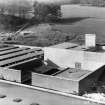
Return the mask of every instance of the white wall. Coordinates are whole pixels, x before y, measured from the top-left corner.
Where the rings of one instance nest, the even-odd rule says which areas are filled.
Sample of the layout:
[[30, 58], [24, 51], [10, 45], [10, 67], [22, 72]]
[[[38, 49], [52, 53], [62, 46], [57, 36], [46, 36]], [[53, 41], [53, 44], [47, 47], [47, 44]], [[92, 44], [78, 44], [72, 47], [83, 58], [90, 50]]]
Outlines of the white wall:
[[94, 34], [85, 34], [85, 44], [86, 48], [91, 47], [95, 47], [96, 45], [96, 35]]
[[68, 66], [74, 67], [75, 60], [77, 62], [83, 61], [83, 54], [85, 53], [81, 52], [76, 52], [68, 50], [63, 49], [51, 48], [44, 48], [44, 56], [45, 60], [49, 59], [49, 60], [53, 61], [53, 62], [61, 67], [70, 67]]
[[21, 71], [19, 70], [14, 70], [6, 68], [0, 68], [0, 77], [2, 77], [7, 80], [19, 82], [21, 82]]
[[81, 63], [82, 70], [83, 69], [93, 71], [99, 68], [101, 68], [99, 67], [105, 64], [105, 54], [103, 53], [99, 53], [89, 52], [81, 51], [73, 50], [63, 49], [53, 48], [47, 47], [45, 48], [44, 49], [44, 59], [47, 60], [47, 59], [52, 61], [52, 62], [61, 67], [70, 67], [74, 68], [75, 67], [75, 63], [77, 62]]
[[33, 73], [32, 74], [32, 84], [33, 86], [37, 86], [46, 88], [60, 91], [65, 92], [72, 93], [76, 92], [77, 94], [79, 91], [79, 81], [71, 80], [67, 80], [62, 78], [50, 76], [41, 74]]

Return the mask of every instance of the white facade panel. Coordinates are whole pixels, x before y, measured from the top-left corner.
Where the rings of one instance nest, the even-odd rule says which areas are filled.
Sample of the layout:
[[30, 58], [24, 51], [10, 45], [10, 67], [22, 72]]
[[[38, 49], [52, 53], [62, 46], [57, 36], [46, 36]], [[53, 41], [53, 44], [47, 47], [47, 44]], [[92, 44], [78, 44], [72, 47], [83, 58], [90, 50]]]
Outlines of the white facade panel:
[[96, 35], [94, 34], [85, 34], [85, 44], [86, 48], [93, 47], [97, 46], [96, 45]]
[[84, 56], [83, 58], [84, 52], [80, 51], [68, 50], [64, 49], [52, 48], [44, 48], [44, 58], [45, 60], [49, 60], [61, 67], [65, 68], [68, 67], [73, 67], [74, 68], [75, 67], [75, 63], [78, 62], [82, 62], [83, 64]]
[[70, 93], [76, 92], [77, 94], [79, 91], [79, 81], [71, 80], [68, 79], [68, 80], [62, 78], [50, 76], [40, 74], [34, 73], [32, 73], [32, 85], [35, 86], [42, 87], [46, 88], [60, 91]]
[[0, 75], [1, 79], [5, 79], [11, 81], [21, 82], [21, 70], [16, 70], [5, 68], [0, 68]]
[[67, 67], [74, 68], [75, 68], [75, 64], [77, 63], [81, 64], [81, 68], [82, 70], [86, 70], [93, 71], [99, 68], [105, 64], [105, 53], [101, 53], [89, 52], [83, 51], [69, 50], [65, 49], [51, 48], [47, 47], [45, 48], [44, 49], [44, 58], [45, 60], [49, 60], [53, 63], [60, 67], [67, 68]]

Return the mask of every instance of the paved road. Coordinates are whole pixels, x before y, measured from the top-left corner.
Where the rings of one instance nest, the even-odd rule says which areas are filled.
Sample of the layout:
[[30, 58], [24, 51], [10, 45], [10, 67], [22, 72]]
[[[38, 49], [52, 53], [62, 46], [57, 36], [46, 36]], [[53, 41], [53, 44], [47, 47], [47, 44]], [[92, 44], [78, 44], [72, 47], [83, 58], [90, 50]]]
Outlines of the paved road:
[[[70, 97], [57, 94], [49, 93], [50, 92], [41, 91], [34, 89], [24, 87], [11, 84], [7, 83], [0, 82], [0, 94], [3, 94], [7, 96], [8, 97], [2, 98], [0, 98], [0, 105], [30, 105], [31, 103], [35, 103], [35, 102], [40, 104], [41, 105], [98, 105], [95, 103], [91, 102], [80, 99]], [[12, 101], [14, 100], [12, 99], [15, 99], [18, 98], [22, 99], [22, 101], [17, 103]]]

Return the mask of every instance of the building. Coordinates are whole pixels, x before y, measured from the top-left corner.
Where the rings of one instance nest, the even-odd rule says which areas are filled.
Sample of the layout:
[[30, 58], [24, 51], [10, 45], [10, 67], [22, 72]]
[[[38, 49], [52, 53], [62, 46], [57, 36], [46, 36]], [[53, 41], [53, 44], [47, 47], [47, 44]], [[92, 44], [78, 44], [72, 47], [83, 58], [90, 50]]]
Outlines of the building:
[[104, 60], [105, 55], [105, 51], [103, 46], [101, 45], [96, 45], [95, 40], [96, 36], [92, 35], [92, 39], [91, 44], [89, 40], [91, 40], [91, 35], [86, 35], [86, 40], [88, 39], [85, 44], [86, 45], [80, 45], [72, 43], [64, 43], [48, 47], [42, 48], [16, 45], [18, 46], [12, 46], [8, 45], [0, 48], [0, 78], [3, 79], [17, 82], [24, 83], [27, 81], [29, 81], [31, 85], [35, 86], [49, 89], [73, 94], [78, 94], [80, 95], [85, 93], [86, 92], [93, 91], [93, 89], [97, 87], [97, 85], [99, 82], [103, 84], [105, 84], [105, 76], [104, 78], [105, 70], [105, 58]]
[[[95, 87], [95, 85], [93, 85], [99, 81], [99, 80], [104, 81], [105, 79], [103, 74], [105, 71], [105, 65], [103, 63], [99, 63], [95, 68], [90, 70], [86, 69], [81, 69], [81, 65], [80, 67], [78, 63], [76, 65], [75, 63], [75, 68], [64, 68], [48, 69], [50, 70], [42, 74], [37, 73], [33, 72], [32, 75], [32, 85], [34, 86], [43, 87], [45, 88], [54, 90], [68, 93], [75, 94], [84, 94], [87, 90], [87, 92], [92, 91], [93, 87]], [[92, 65], [87, 65], [90, 66], [89, 68], [91, 68]]]
[[[45, 60], [49, 60], [57, 65], [61, 67], [70, 67], [74, 68], [75, 67], [75, 63], [77, 62], [81, 63], [82, 67], [82, 69], [91, 69], [96, 67], [94, 66], [98, 66], [95, 64], [100, 63], [104, 63], [105, 65], [105, 52], [104, 45], [102, 45], [96, 44], [95, 39], [96, 41], [96, 37], [93, 34], [92, 37], [93, 43], [91, 40], [91, 35], [86, 35], [86, 37], [85, 41], [86, 39], [85, 43], [86, 41], [85, 45], [80, 45], [72, 43], [67, 42], [56, 45], [55, 45], [48, 47], [44, 48], [44, 56]], [[87, 65], [89, 64], [85, 64], [89, 62], [94, 62], [93, 65], [95, 65], [90, 67], [92, 68], [87, 68]], [[90, 64], [92, 63], [89, 63]]]
[[41, 49], [35, 48], [32, 49], [27, 47], [23, 47], [13, 46], [8, 45], [4, 47], [2, 46], [1, 45], [0, 52], [0, 78], [6, 80], [18, 82], [23, 83], [27, 81], [31, 81], [31, 70], [32, 72], [34, 68], [39, 66], [42, 65], [43, 57], [43, 51]]
[[82, 94], [87, 91], [91, 91], [94, 86], [93, 84], [98, 84], [96, 83], [100, 82], [103, 84], [105, 84], [105, 80], [104, 76], [105, 70], [105, 58], [104, 60], [105, 55], [105, 51], [103, 46], [100, 46], [95, 43], [95, 35], [92, 35], [92, 41], [91, 39], [91, 35], [86, 35], [86, 40], [89, 40], [84, 42], [86, 42], [85, 45], [80, 45], [72, 43], [69, 43], [67, 42], [52, 46], [44, 48], [44, 59], [46, 62], [54, 67], [61, 68], [63, 68], [63, 70], [58, 69], [58, 71], [55, 71], [54, 76], [53, 74], [47, 75], [32, 73], [32, 85], [42, 87], [65, 92], [75, 94], [73, 93]]

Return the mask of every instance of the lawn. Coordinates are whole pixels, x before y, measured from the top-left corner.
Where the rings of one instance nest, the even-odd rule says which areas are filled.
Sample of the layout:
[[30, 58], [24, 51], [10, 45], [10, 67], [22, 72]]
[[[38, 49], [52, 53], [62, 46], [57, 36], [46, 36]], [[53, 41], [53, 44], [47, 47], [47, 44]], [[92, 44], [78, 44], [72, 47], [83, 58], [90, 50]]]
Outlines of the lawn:
[[[33, 29], [35, 32], [34, 34], [30, 34], [27, 36], [22, 36], [18, 35], [18, 37], [16, 37], [14, 42], [18, 44], [32, 45], [35, 46], [48, 46], [59, 43], [67, 41], [78, 43], [84, 42], [84, 35], [87, 34], [95, 33], [97, 37], [97, 43], [105, 43], [105, 8], [101, 7], [90, 7], [86, 6], [72, 5], [66, 5], [62, 6], [62, 13], [63, 15], [62, 20], [56, 23], [53, 23], [46, 27], [50, 27], [51, 28], [45, 28], [46, 26], [46, 24], [44, 25], [38, 25], [40, 26], [33, 25], [29, 30]], [[8, 42], [11, 43], [11, 41]]]
[[[96, 36], [97, 40], [97, 43], [105, 43], [105, 20], [103, 19], [89, 18], [85, 19], [79, 21], [72, 24], [62, 24], [64, 25], [60, 24], [57, 24], [53, 26], [53, 29], [61, 30], [63, 32], [67, 32], [65, 33], [69, 32], [74, 33], [78, 36], [78, 38], [82, 36], [82, 38], [83, 38], [85, 34], [94, 34], [95, 33], [97, 37]], [[79, 41], [77, 40], [75, 39], [75, 41]]]
[[63, 16], [63, 18], [69, 18], [84, 17], [91, 17], [105, 19], [105, 7], [97, 7], [87, 6], [73, 5], [63, 5], [62, 7], [61, 5], [61, 9]]

